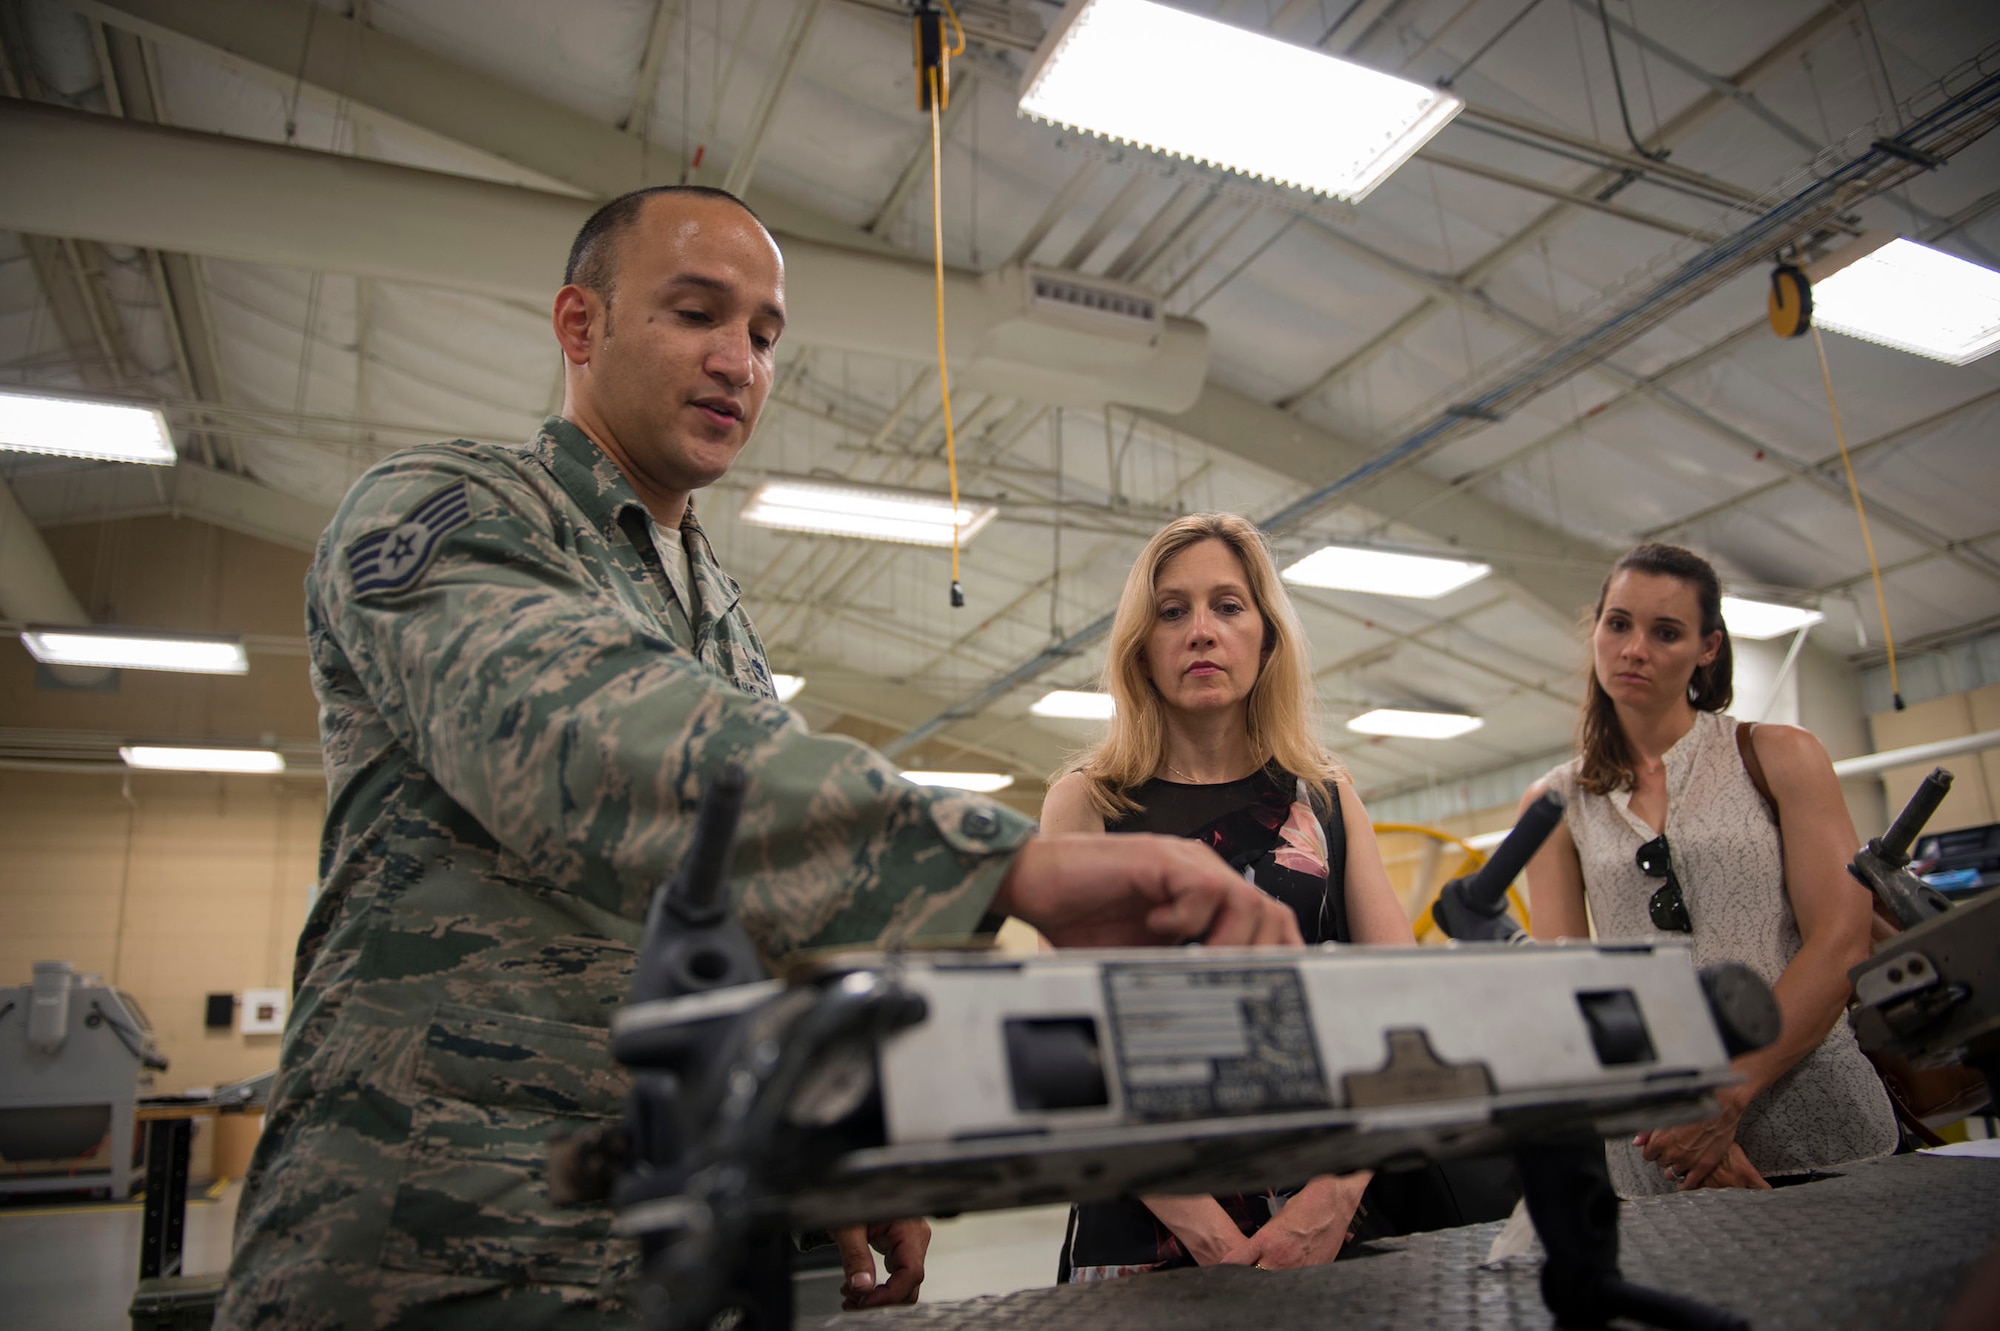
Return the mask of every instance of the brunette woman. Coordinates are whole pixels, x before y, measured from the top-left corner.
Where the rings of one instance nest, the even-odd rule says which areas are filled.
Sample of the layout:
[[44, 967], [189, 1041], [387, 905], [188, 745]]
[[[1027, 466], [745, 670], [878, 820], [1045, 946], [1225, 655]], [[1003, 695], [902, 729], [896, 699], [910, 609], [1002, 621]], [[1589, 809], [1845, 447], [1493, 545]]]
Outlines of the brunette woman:
[[1720, 1113], [1704, 1121], [1662, 1128], [1607, 1148], [1613, 1181], [1628, 1198], [1708, 1185], [1758, 1188], [1820, 1168], [1891, 1153], [1899, 1138], [1888, 1096], [1843, 1019], [1849, 968], [1869, 955], [1869, 896], [1844, 868], [1858, 842], [1827, 753], [1808, 731], [1783, 725], [1741, 725], [1725, 713], [1732, 699], [1732, 657], [1716, 572], [1703, 558], [1678, 546], [1640, 545], [1617, 562], [1601, 591], [1591, 627], [1592, 669], [1581, 720], [1578, 756], [1531, 787], [1522, 807], [1552, 786], [1568, 799], [1564, 820], [1527, 868], [1534, 936], [1612, 940], [1662, 936], [1689, 940], [1697, 967], [1730, 960], [1748, 965], [1774, 987], [1784, 1021], [1776, 1044], [1733, 1060], [1742, 1082], [1716, 1093]]

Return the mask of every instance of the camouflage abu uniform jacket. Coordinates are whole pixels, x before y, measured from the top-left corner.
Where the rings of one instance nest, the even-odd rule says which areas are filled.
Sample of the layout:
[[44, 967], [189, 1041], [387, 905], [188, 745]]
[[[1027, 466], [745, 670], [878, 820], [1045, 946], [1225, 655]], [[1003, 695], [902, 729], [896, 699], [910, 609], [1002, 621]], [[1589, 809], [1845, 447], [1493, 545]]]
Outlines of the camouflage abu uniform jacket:
[[682, 856], [705, 781], [729, 759], [743, 764], [750, 781], [731, 886], [742, 918], [768, 956], [816, 946], [967, 937], [982, 916], [1028, 821], [982, 799], [909, 785], [884, 758], [848, 739], [809, 735], [772, 694], [762, 648], [691, 512], [683, 527], [696, 603], [678, 616], [645, 511], [618, 471], [577, 427], [553, 417], [526, 448], [446, 443], [396, 454], [361, 477], [328, 527], [308, 576], [308, 631], [331, 800], [322, 849], [322, 887], [297, 951], [296, 995], [267, 1121], [241, 1203], [236, 1254], [217, 1327], [601, 1325], [613, 1321], [630, 1250], [608, 1234], [608, 1213], [552, 1209], [540, 1173], [551, 1128], [621, 1111], [627, 1082], [607, 1054], [607, 1021], [624, 996], [649, 894]]

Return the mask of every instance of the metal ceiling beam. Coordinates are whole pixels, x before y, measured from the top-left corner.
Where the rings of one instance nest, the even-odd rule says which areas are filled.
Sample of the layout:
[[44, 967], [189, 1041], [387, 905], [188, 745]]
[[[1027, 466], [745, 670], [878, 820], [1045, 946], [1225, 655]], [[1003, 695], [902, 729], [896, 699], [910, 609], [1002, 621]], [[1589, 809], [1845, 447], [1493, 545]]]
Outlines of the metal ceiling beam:
[[[1448, 777], [1431, 773], [1399, 779], [1391, 783], [1377, 785], [1359, 792], [1370, 805], [1377, 805], [1400, 796], [1435, 787], [1447, 779], [1455, 783], [1470, 783], [1519, 768], [1534, 769], [1551, 767], [1576, 756], [1575, 748], [1567, 744], [1562, 747], [1524, 756], [1511, 757], [1497, 763], [1487, 764], [1452, 774]], [[1527, 786], [1535, 777], [1523, 779], [1520, 785]]]
[[1089, 224], [1060, 262], [1062, 268], [1078, 269], [1084, 264], [1137, 203], [1140, 197], [1155, 178], [1143, 172], [1134, 171], [1093, 222]]
[[[297, 0], [77, 0], [77, 5], [105, 21], [166, 42], [182, 43], [289, 91], [296, 80], [329, 96], [340, 89], [354, 114], [379, 116], [418, 134], [447, 139], [590, 195], [612, 194], [640, 183], [634, 141], [613, 127], [326, 11], [307, 24], [312, 5]], [[1213, 382], [1193, 409], [1181, 416], [1147, 412], [1150, 419], [1303, 484], [1317, 485], [1367, 456], [1367, 447]], [[1437, 498], [1426, 526], [1442, 541], [1458, 535], [1485, 548], [1514, 549], [1536, 556], [1609, 556], [1475, 495], [1451, 494], [1446, 483], [1413, 471], [1393, 479], [1382, 499], [1404, 509]], [[1595, 594], [1594, 581], [1529, 561], [1503, 571], [1553, 623], [1563, 625]], [[753, 194], [752, 201], [774, 226], [792, 236], [891, 253], [879, 239], [798, 206]], [[453, 237], [473, 249], [518, 244], [518, 217], [510, 213], [504, 226], [494, 216]], [[374, 214], [425, 218], [423, 198], [410, 197]], [[433, 283], [450, 279], [450, 272], [429, 268], [396, 277]], [[456, 180], [474, 191], [505, 188]], [[338, 251], [349, 238], [331, 237], [327, 243]], [[1083, 186], [1074, 180], [1062, 193], [1080, 194]], [[302, 257], [318, 247], [316, 241], [301, 246]]]
[[[681, 7], [680, 0], [656, 0], [628, 108], [618, 125], [621, 130], [642, 138], [646, 137], [657, 94], [660, 69]], [[690, 71], [683, 71], [683, 77], [687, 77]]]
[[1523, 191], [1558, 200], [1566, 205], [1586, 209], [1679, 237], [1691, 237], [1710, 244], [1719, 237], [1718, 233], [1600, 199], [1589, 193], [1577, 192], [1563, 186], [1526, 177], [1481, 163], [1425, 149], [1421, 157], [1425, 162]]
[[[572, 238], [592, 209], [589, 200], [342, 155], [146, 125], [4, 98], [0, 113], [0, 227], [469, 291], [545, 309]], [[956, 378], [965, 388], [1096, 409], [1107, 401], [1172, 407], [1191, 399], [1207, 366], [1207, 330], [1191, 320], [1169, 318], [1151, 346], [1066, 324], [1027, 306], [1024, 288], [947, 269], [946, 315]], [[788, 342], [834, 346], [922, 363], [935, 361], [934, 278], [929, 264], [780, 233], [787, 265]]]
[[[1921, 553], [1875, 569], [1867, 570], [1812, 588], [1812, 595], [1820, 597], [1847, 592], [1853, 588], [1871, 582], [1878, 571], [1885, 580], [1893, 574], [1931, 562], [1944, 556], [1946, 552], [1927, 550]], [[2000, 540], [2000, 528], [1954, 542], [1954, 547], [1978, 547]], [[1857, 615], [1862, 612], [1857, 604]]]
[[[2000, 402], [2000, 387], [1968, 399], [1954, 406], [1851, 447], [1847, 456], [1854, 463], [1873, 453], [1896, 445], [1944, 425], [1968, 413]], [[1644, 533], [1641, 539], [1647, 541], [1658, 540], [1716, 518], [1789, 485], [1799, 477], [1785, 476], [1747, 490]], [[1811, 471], [1818, 473], [1834, 484], [1844, 487], [1845, 479], [1838, 472], [1842, 459], [1838, 452], [1807, 465]], [[1944, 550], [1934, 550], [1932, 554], [1944, 554]]]
[[[210, 469], [185, 460], [172, 468], [108, 465], [77, 471], [48, 471], [14, 477], [13, 487], [21, 509], [40, 527], [154, 516], [186, 517], [293, 549], [312, 552], [335, 507], [292, 496], [240, 475]], [[29, 618], [27, 614], [8, 610], [10, 618]]]
[[117, 351], [102, 338], [105, 332], [85, 293], [84, 279], [71, 259], [70, 248], [57, 238], [23, 233], [21, 239], [40, 289], [51, 310], [58, 333], [69, 353], [71, 363], [88, 388], [100, 392], [115, 392], [121, 384]]
[[[1568, 631], [1580, 609], [1595, 601], [1598, 576], [1542, 561], [1551, 558], [1607, 566], [1617, 552], [1568, 536], [1480, 496], [1453, 490], [1448, 483], [1419, 470], [1404, 470], [1383, 478], [1367, 503], [1372, 511], [1392, 512], [1421, 507], [1426, 516], [1420, 526], [1445, 543], [1496, 552], [1520, 551], [1525, 558], [1511, 563], [1502, 552], [1490, 556], [1497, 572], [1543, 611], [1549, 622]], [[1155, 424], [1200, 441], [1228, 440], [1222, 451], [1315, 490], [1369, 460], [1375, 451], [1368, 445], [1303, 420], [1247, 394], [1211, 381], [1194, 407], [1180, 416], [1142, 410], [1138, 414]]]
[[[1586, 329], [1487, 378], [1469, 400], [1449, 406], [1386, 449], [1262, 519], [1266, 532], [1281, 533], [1307, 522], [1331, 504], [1351, 501], [1357, 491], [1410, 471], [1422, 458], [1487, 421], [1500, 419], [1618, 350], [1771, 252], [1810, 236], [1826, 219], [1903, 181], [1925, 157], [1949, 158], [1983, 136], [2000, 117], [2000, 75], [1973, 72], [1955, 93], [1939, 84], [1934, 102], [1892, 140], [1870, 147], [1821, 174], [1732, 234], [1594, 318]], [[1074, 636], [1000, 676], [965, 702], [936, 716], [898, 743], [911, 742], [976, 711], [1055, 664], [1061, 651], [1077, 652], [1108, 632], [1112, 616], [1108, 613]]]
[[775, 64], [753, 110], [749, 132], [733, 156], [722, 187], [740, 197], [747, 190], [776, 113], [802, 54], [823, 0], [800, 0], [791, 24], [781, 43]]
[[[1601, 426], [1608, 414], [1647, 400], [1754, 460], [1788, 473], [1786, 480], [1803, 480], [1838, 500], [1847, 498], [1844, 477], [1833, 474], [1824, 462], [1809, 465], [1683, 397], [1668, 387], [1674, 380], [1710, 362], [1763, 329], [1764, 319], [1751, 320], [1714, 343], [1646, 377], [1606, 359], [1593, 367], [1595, 373], [1620, 387], [1613, 397], [1585, 411], [1574, 420], [1450, 483], [1453, 488], [1468, 488], [1591, 425]], [[1555, 334], [1463, 282], [1425, 272], [1330, 228], [1315, 226], [1317, 234], [1387, 272], [1505, 326], [1543, 339]], [[1882, 522], [1930, 550], [1990, 579], [2000, 581], [2000, 563], [1875, 497], [1867, 500]], [[1392, 520], [1410, 521], [1422, 510], [1390, 512]], [[1761, 487], [1737, 499], [1743, 501], [1773, 487]]]
[[[930, 136], [927, 129], [891, 189], [865, 229], [873, 235], [886, 237], [888, 229], [896, 219], [916, 188], [928, 176], [932, 161]], [[939, 119], [939, 143], [946, 143], [972, 103], [976, 92], [969, 87], [961, 89], [958, 97], [948, 103]]]
[[1102, 158], [1090, 157], [1084, 160], [1051, 200], [1037, 220], [1022, 237], [1009, 257], [1008, 263], [1024, 263], [1030, 260], [1034, 251], [1093, 182], [1104, 163]]
[[[1665, 159], [1643, 156], [1635, 152], [1606, 145], [1593, 138], [1561, 127], [1489, 108], [1469, 105], [1460, 113], [1468, 128], [1503, 131], [1501, 137], [1516, 136], [1515, 142], [1541, 141], [1562, 146], [1624, 173], [1633, 173], [1663, 187], [1680, 189], [1718, 203], [1756, 207], [1761, 197], [1761, 191], [1681, 166]], [[1660, 137], [1667, 137], [1663, 126]]]
[[[1737, 90], [1749, 91], [1841, 20], [1854, 0], [1835, 0], [1725, 80]], [[1445, 307], [1444, 299], [1432, 299], [1347, 356], [1325, 373], [1284, 400], [1287, 410], [1299, 407], [1365, 366], [1430, 314]], [[1574, 203], [1558, 203], [1456, 275], [1460, 284], [1478, 286], [1505, 263], [1574, 215]], [[1663, 146], [1677, 141], [1732, 104], [1732, 97], [1712, 90], [1661, 126], [1654, 143]], [[1577, 192], [1592, 196], [1622, 178], [1619, 172], [1602, 172], [1585, 183]]]
[[[1573, 6], [1590, 17], [1603, 19], [1616, 31], [1658, 58], [1709, 88], [1764, 122], [1807, 153], [1815, 153], [1825, 146], [1777, 115], [1750, 90], [1736, 81], [1714, 74], [1638, 30], [1598, 4], [1597, 0], [1572, 0]], [[1844, 9], [1846, 5], [1835, 5], [1835, 9]]]
[[1387, 21], [1406, 0], [1352, 0], [1345, 12], [1340, 14], [1316, 43], [1320, 48], [1339, 54], [1351, 54], [1372, 37], [1378, 26]]
[[[1974, 622], [1900, 641], [1896, 650], [1899, 660], [1907, 660], [1917, 655], [1958, 643], [1983, 637], [2000, 629], [2000, 615], [1991, 615]], [[1847, 657], [1851, 663], [1862, 668], [1883, 665], [1886, 661], [1886, 648], [1872, 647]]]
[[1488, 675], [1516, 689], [1573, 708], [1578, 700], [1575, 696], [1560, 692], [1544, 683], [1510, 671], [1492, 662], [1428, 640], [1427, 635], [1454, 623], [1454, 619], [1436, 620], [1411, 631], [1393, 629], [1378, 619], [1370, 619], [1341, 607], [1329, 597], [1296, 587], [1290, 593], [1294, 600], [1311, 606], [1316, 610], [1367, 628], [1390, 638], [1399, 646], [1412, 647], [1435, 655], [1478, 673]]
[[[1140, 411], [1147, 420], [1197, 439], [1230, 440], [1227, 452], [1277, 474], [1314, 486], [1320, 477], [1337, 475], [1372, 456], [1367, 447], [1301, 420], [1255, 398], [1211, 381], [1193, 409], [1179, 416]], [[1489, 549], [1528, 549], [1539, 555], [1591, 558], [1607, 568], [1617, 553], [1563, 537], [1525, 517], [1475, 495], [1455, 493], [1423, 472], [1402, 470], [1384, 480], [1376, 499], [1425, 505], [1433, 511], [1427, 527]], [[880, 747], [893, 756], [978, 713], [1027, 682], [1084, 656], [1109, 630], [1113, 616], [1107, 612], [1003, 674], [902, 737]], [[1595, 600], [1598, 577], [1528, 561], [1510, 567], [1505, 559], [1496, 559], [1496, 570], [1560, 631], [1572, 630], [1578, 614]]]
[[[75, 370], [88, 388], [102, 393], [116, 390], [121, 384], [120, 361], [85, 284], [86, 280], [73, 258], [73, 247], [58, 238], [22, 233], [21, 238], [39, 287], [52, 312], [58, 330]], [[40, 93], [32, 71], [23, 66], [17, 73], [17, 54], [7, 43], [4, 27], [0, 27], [0, 94], [18, 98]]]
[[[1674, 378], [1708, 362], [1765, 325], [1760, 317], [1720, 341], [1651, 376], [1642, 376], [1606, 358], [1588, 370], [1619, 387], [1619, 393], [1572, 422], [1479, 470], [1480, 480], [1581, 429], [1584, 422], [1600, 423], [1608, 411], [1640, 401], [1649, 401], [1714, 439], [1840, 498], [1846, 498], [1845, 479], [1823, 470], [1824, 463], [1809, 465], [1792, 458], [1789, 452], [1717, 416], [1668, 388]], [[1337, 229], [1312, 221], [1313, 233], [1380, 269], [1508, 328], [1547, 341], [1557, 333], [1502, 305], [1486, 293], [1440, 275], [1428, 273], [1375, 249]], [[1988, 578], [2000, 582], [2000, 565], [1976, 551], [1956, 549], [1948, 536], [1872, 496], [1866, 500], [1882, 521], [1906, 536]], [[1368, 491], [1365, 483], [1351, 492], [1357, 498]], [[1391, 514], [1406, 520], [1413, 514]]]
[[[92, 388], [117, 387], [123, 375], [117, 348], [110, 341], [93, 293], [81, 268], [73, 242], [24, 233], [22, 239], [36, 276], [81, 378]], [[68, 586], [52, 552], [6, 482], [0, 476], [0, 614], [17, 621], [72, 625], [87, 625], [91, 618]], [[32, 72], [16, 73], [14, 52], [0, 39], [0, 86], [9, 96], [36, 89]], [[60, 681], [75, 686], [95, 685], [109, 676], [107, 670], [62, 665], [50, 668]], [[100, 350], [96, 357], [88, 353], [93, 344]]]
[[[190, 398], [220, 400], [228, 396], [205, 283], [196, 260], [187, 255], [148, 248], [140, 251], [148, 266], [184, 391]], [[114, 113], [146, 123], [164, 123], [157, 97], [158, 80], [151, 48], [135, 35], [88, 20], [101, 66], [103, 87]], [[218, 440], [197, 421], [190, 439], [214, 467], [226, 460], [233, 470], [241, 471], [240, 458], [232, 442]]]
[[[791, 705], [811, 716], [818, 715], [814, 729], [843, 715], [869, 723], [891, 729], [908, 728], [944, 701], [903, 684], [858, 676], [850, 668], [815, 658], [790, 658], [784, 664], [807, 679], [807, 685]], [[955, 732], [951, 741], [955, 747], [998, 763], [1003, 771], [1040, 780], [1060, 762], [1067, 747], [1062, 737], [1031, 727], [1011, 726], [1001, 732], [974, 736]]]
[[[1364, 488], [1388, 472], [1405, 469], [1487, 420], [1499, 420], [1563, 381], [1593, 366], [1769, 254], [1819, 233], [1825, 221], [1905, 181], [1916, 168], [1916, 153], [1947, 159], [1985, 135], [2000, 117], [2000, 75], [1973, 71], [1954, 93], [1938, 85], [1935, 101], [1893, 140], [1883, 140], [1821, 174], [1721, 243], [1685, 261], [1656, 283], [1592, 317], [1590, 328], [1507, 369], [1464, 402], [1452, 406], [1356, 470], [1273, 515], [1269, 523], [1284, 527]], [[1747, 443], [1752, 453], [1763, 447], [1725, 422], [1714, 422], [1719, 436]], [[1652, 390], [1681, 408], [1695, 409], [1663, 390]]]
[[[476, 151], [527, 174], [538, 187], [565, 189], [600, 200], [652, 183], [642, 141], [614, 126], [305, 0], [72, 0], [71, 7], [116, 28], [223, 63], [236, 72], [292, 95], [296, 88], [358, 118], [373, 118], [418, 138]], [[813, 211], [751, 188], [746, 197], [773, 230], [886, 254], [902, 251], [845, 223], [828, 221]]]
[[[1775, 112], [1752, 91], [1738, 82], [1714, 74], [1605, 9], [1595, 0], [1570, 0], [1573, 6], [1589, 15], [1602, 18], [1617, 32], [1679, 71], [1701, 83], [1764, 123], [1796, 146], [1811, 154], [1821, 151], [1826, 145]], [[1938, 229], [1946, 220], [1905, 199], [1900, 201], [1905, 209], [1929, 228]], [[2000, 260], [1983, 247], [1968, 239], [1960, 243], [1988, 265], [2000, 265]]]
[[1177, 234], [1176, 230], [1215, 198], [1214, 189], [1187, 184], [1179, 186], [1104, 270], [1107, 276], [1121, 280], [1133, 280], [1135, 272]]
[[[1157, 280], [1187, 251], [1206, 237], [1216, 223], [1234, 207], [1238, 213], [1239, 222], [1231, 224], [1230, 235], [1248, 211], [1219, 193], [1211, 192], [1163, 242], [1140, 262], [1128, 279], [1139, 285], [1158, 290]], [[1162, 299], [1167, 299], [1171, 292], [1161, 292]]]

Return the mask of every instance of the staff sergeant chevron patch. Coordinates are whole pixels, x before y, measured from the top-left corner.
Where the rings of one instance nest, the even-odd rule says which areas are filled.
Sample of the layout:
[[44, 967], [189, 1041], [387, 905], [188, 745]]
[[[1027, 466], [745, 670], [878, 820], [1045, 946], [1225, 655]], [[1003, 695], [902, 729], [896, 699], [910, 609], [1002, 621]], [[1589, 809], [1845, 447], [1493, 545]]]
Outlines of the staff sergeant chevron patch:
[[402, 589], [410, 584], [431, 559], [443, 537], [470, 520], [471, 513], [466, 484], [462, 480], [434, 494], [417, 507], [403, 523], [392, 529], [360, 537], [347, 547], [345, 555], [356, 594]]

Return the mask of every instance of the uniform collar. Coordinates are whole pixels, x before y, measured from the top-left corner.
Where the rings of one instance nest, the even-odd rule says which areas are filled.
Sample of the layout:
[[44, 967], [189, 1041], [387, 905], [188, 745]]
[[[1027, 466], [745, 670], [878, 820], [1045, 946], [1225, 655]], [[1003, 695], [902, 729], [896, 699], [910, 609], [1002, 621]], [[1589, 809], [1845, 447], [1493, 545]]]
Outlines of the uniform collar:
[[696, 517], [694, 500], [691, 495], [684, 512], [679, 531], [691, 571], [698, 612], [695, 622], [698, 637], [704, 637], [715, 622], [732, 611], [741, 599], [741, 588], [721, 567], [701, 525]]
[[533, 447], [546, 460], [557, 481], [608, 539], [619, 529], [626, 510], [635, 508], [642, 516], [646, 510], [622, 472], [611, 459], [579, 426], [554, 414], [546, 419]]
[[[630, 541], [638, 533], [650, 533], [651, 516], [615, 463], [580, 427], [560, 416], [547, 417], [535, 442], [535, 450], [545, 458], [556, 480], [591, 520], [605, 539], [614, 541], [620, 532]], [[695, 515], [695, 505], [691, 496], [679, 527], [692, 572], [698, 614], [692, 615], [698, 637], [705, 637], [715, 621], [730, 613], [741, 600], [741, 588], [722, 570], [705, 533]]]

